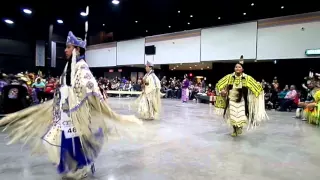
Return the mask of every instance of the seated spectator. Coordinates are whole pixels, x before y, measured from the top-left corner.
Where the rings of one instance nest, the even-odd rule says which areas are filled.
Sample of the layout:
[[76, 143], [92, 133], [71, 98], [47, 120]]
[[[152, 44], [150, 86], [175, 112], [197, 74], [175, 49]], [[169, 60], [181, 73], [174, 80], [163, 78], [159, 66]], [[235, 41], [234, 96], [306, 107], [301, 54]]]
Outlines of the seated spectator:
[[284, 89], [282, 89], [284, 90], [279, 93], [278, 94], [278, 99], [284, 99], [287, 94], [289, 91], [289, 87], [287, 84]]
[[28, 82], [29, 81], [26, 77], [23, 77], [19, 78], [20, 83], [19, 81], [20, 84], [28, 89], [27, 81]]
[[215, 96], [215, 93], [210, 89], [208, 89], [206, 93], [208, 97], [209, 96]]
[[111, 83], [111, 90], [118, 90], [118, 89], [120, 85], [120, 83], [115, 80]]
[[272, 86], [271, 94], [271, 98], [270, 100], [273, 106], [273, 107], [271, 108], [276, 109], [278, 104], [276, 103], [279, 102], [279, 96], [278, 98], [279, 88], [279, 84], [276, 78], [277, 78], [276, 76], [275, 79], [274, 78], [271, 88]]
[[179, 82], [178, 79], [175, 83], [174, 96], [179, 99], [181, 99], [182, 92], [180, 80]]
[[284, 98], [285, 99], [281, 102], [280, 106], [279, 111], [285, 111], [291, 106], [295, 103], [297, 96], [297, 90], [296, 92], [295, 87], [296, 86], [292, 85], [291, 84], [290, 89]]
[[53, 78], [51, 78], [46, 85], [44, 91], [44, 98], [48, 100], [52, 99], [54, 95], [55, 86], [55, 82]]
[[138, 83], [134, 84], [133, 86], [133, 90], [136, 91], [142, 91], [141, 82], [141, 80], [138, 80]]
[[99, 88], [102, 96], [104, 97], [102, 98], [106, 100], [107, 98], [108, 97], [103, 84], [101, 82], [99, 83], [98, 84]]
[[279, 105], [283, 103], [282, 102], [286, 99], [284, 99], [287, 94], [289, 91], [289, 87], [287, 84], [284, 89], [279, 93], [278, 94], [278, 101]]
[[40, 79], [42, 78], [37, 78], [35, 83], [32, 84], [32, 88], [34, 88], [34, 91], [36, 95], [37, 99], [39, 103], [43, 101], [45, 96], [44, 95], [45, 83]]
[[28, 98], [28, 93], [27, 89], [23, 86], [18, 84], [10, 84], [12, 85], [8, 85], [3, 88], [3, 98], [2, 102], [3, 112], [6, 114], [13, 113], [21, 110], [28, 107], [28, 102], [27, 104]]
[[3, 88], [9, 84], [5, 81], [2, 71], [1, 73], [0, 71], [0, 109], [4, 109], [2, 107], [2, 103], [1, 103], [3, 99], [2, 92], [3, 92]]
[[270, 84], [267, 84], [264, 89], [265, 95], [265, 107], [268, 109], [272, 109], [273, 105], [272, 100], [271, 102], [272, 96], [272, 88]]
[[190, 89], [192, 89], [190, 99], [193, 99], [191, 100], [196, 99], [196, 96], [195, 95], [199, 93], [201, 89], [202, 88], [198, 85], [200, 84], [197, 84]]
[[175, 93], [174, 95], [175, 89], [175, 85], [172, 81], [171, 84], [167, 87], [166, 92], [166, 93], [165, 97], [168, 98], [174, 98]]
[[5, 81], [2, 73], [0, 71], [0, 96], [2, 93], [2, 89], [6, 86], [8, 85], [6, 81]]
[[127, 81], [125, 77], [124, 76], [121, 80], [122, 85], [124, 85], [128, 80]]
[[131, 91], [132, 88], [131, 81], [126, 81], [123, 87], [123, 90], [126, 91]]

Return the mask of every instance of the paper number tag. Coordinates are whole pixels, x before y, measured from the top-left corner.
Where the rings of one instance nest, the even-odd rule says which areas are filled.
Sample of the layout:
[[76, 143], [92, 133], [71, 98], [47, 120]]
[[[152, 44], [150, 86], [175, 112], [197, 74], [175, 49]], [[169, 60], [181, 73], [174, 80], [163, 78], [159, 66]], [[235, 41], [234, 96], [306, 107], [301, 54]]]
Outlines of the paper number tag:
[[68, 127], [64, 129], [64, 133], [67, 140], [68, 139], [72, 138], [77, 137], [77, 132], [75, 127]]

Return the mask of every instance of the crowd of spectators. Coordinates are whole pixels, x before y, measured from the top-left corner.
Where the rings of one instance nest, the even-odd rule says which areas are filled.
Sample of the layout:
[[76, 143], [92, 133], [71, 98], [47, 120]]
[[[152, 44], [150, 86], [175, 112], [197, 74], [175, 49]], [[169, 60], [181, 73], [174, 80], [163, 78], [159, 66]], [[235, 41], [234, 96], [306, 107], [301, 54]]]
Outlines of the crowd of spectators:
[[43, 76], [41, 72], [35, 73], [22, 72], [15, 75], [11, 74], [7, 75], [3, 73], [0, 73], [0, 97], [1, 113], [9, 113], [17, 111], [27, 107], [31, 105], [40, 103], [53, 98], [54, 92], [59, 81], [59, 77], [47, 77]]
[[[182, 79], [179, 79], [175, 77], [171, 78], [167, 78], [165, 75], [161, 80], [161, 91], [164, 95], [165, 94], [164, 98], [175, 98], [179, 99], [181, 98], [182, 88]], [[203, 79], [198, 80], [197, 78], [191, 79], [193, 78], [189, 78], [189, 99], [192, 100], [196, 100], [198, 94], [206, 94], [206, 95], [212, 91], [211, 87], [211, 83], [207, 85], [205, 80]]]
[[292, 109], [296, 109], [299, 102], [301, 93], [296, 90], [296, 86], [294, 85], [287, 85], [281, 86], [278, 81], [276, 77], [275, 77], [272, 83], [269, 83], [262, 79], [261, 83], [263, 87], [265, 94], [265, 103], [267, 108], [270, 109], [275, 109], [279, 111], [291, 111]]
[[[119, 91], [141, 91], [142, 89], [141, 82], [142, 84], [142, 77], [138, 78], [136, 82], [124, 77], [120, 78], [121, 77], [117, 77], [110, 79], [101, 77], [99, 78], [98, 79], [98, 83], [100, 87], [106, 91], [110, 90]], [[161, 88], [160, 92], [164, 94], [163, 98], [180, 99], [181, 97], [181, 84], [182, 80], [175, 77], [169, 78], [165, 76], [161, 78]], [[190, 95], [190, 99], [195, 99], [197, 94], [200, 93], [206, 93], [211, 90], [210, 89], [211, 85], [207, 86], [206, 87], [205, 79], [198, 83], [195, 78], [194, 80], [190, 81], [190, 87], [189, 85]]]
[[[6, 112], [10, 112], [35, 104], [40, 103], [53, 98], [53, 95], [59, 81], [59, 77], [47, 77], [39, 73], [30, 73], [26, 72], [24, 73], [20, 73], [16, 75], [7, 75], [0, 72], [0, 92], [2, 95], [1, 101], [2, 107], [4, 102], [16, 99], [18, 94], [23, 94], [24, 98], [23, 102], [24, 105], [18, 108], [7, 109]], [[268, 109], [275, 109], [279, 111], [290, 111], [298, 107], [298, 103], [302, 100], [306, 99], [307, 93], [305, 93], [303, 88], [302, 91], [297, 91], [295, 85], [285, 85], [281, 86], [276, 77], [271, 84], [262, 79], [261, 83], [265, 92], [265, 104]], [[129, 78], [121, 77], [110, 78], [100, 77], [98, 80], [98, 84], [102, 93], [106, 95], [108, 91], [112, 90], [115, 91], [142, 91], [142, 76], [135, 81], [131, 81]], [[161, 78], [161, 91], [164, 95], [163, 98], [180, 99], [182, 91], [181, 79], [174, 77], [168, 78], [165, 76]], [[197, 100], [199, 94], [205, 96], [214, 96], [215, 93], [211, 84], [206, 83], [205, 79], [190, 78], [189, 93], [189, 100]], [[24, 86], [24, 89], [20, 88]]]

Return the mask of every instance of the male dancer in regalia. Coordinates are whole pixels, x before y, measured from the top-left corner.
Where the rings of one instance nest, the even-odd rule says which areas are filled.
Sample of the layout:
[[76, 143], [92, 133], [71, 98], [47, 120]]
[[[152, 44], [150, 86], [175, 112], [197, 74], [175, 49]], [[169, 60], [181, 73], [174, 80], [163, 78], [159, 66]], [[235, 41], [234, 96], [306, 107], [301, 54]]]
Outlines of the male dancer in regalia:
[[[103, 144], [104, 139], [110, 131], [109, 123], [120, 125], [124, 122], [129, 122], [142, 123], [134, 116], [122, 116], [117, 114], [111, 110], [104, 100], [97, 83], [90, 70], [85, 60], [85, 54], [86, 42], [74, 36], [72, 32], [69, 32], [65, 52], [67, 60], [67, 64], [61, 77], [59, 87], [56, 91], [53, 100], [29, 108], [7, 116], [0, 121], [0, 126], [7, 124], [6, 130], [10, 132], [12, 139], [9, 143], [10, 144], [20, 141], [27, 143], [32, 143], [33, 150], [37, 152], [43, 148], [47, 151], [50, 159], [56, 166], [58, 171], [64, 178], [79, 179], [86, 177], [89, 172], [94, 171], [93, 164], [99, 153]], [[117, 131], [122, 129], [118, 127]]]
[[138, 99], [136, 101], [138, 108], [138, 114], [139, 112], [141, 118], [147, 120], [152, 120], [157, 119], [159, 118], [161, 103], [161, 95], [160, 88], [161, 90], [161, 85], [160, 81], [154, 72], [153, 65], [152, 63], [148, 61], [146, 65], [146, 72], [147, 72], [143, 78], [143, 89], [142, 93]]

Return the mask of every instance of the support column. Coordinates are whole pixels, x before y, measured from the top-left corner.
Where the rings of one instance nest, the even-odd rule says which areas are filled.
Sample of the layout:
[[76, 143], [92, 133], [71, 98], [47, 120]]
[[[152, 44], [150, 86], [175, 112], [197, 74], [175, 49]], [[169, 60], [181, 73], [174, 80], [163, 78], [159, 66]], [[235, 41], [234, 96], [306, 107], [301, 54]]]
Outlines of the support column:
[[48, 44], [47, 42], [48, 47], [47, 56], [46, 55], [45, 66], [46, 72], [47, 74], [50, 73], [51, 67], [52, 50], [52, 44], [53, 28], [53, 24], [50, 24], [49, 29]]

